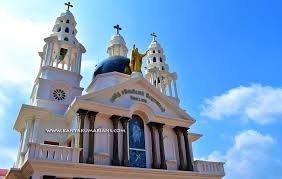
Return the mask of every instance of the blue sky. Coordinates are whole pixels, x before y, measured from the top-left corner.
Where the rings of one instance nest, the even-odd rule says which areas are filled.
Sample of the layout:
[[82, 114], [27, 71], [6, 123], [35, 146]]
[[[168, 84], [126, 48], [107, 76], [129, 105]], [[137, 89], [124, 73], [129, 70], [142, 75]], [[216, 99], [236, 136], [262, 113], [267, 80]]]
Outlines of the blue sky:
[[[226, 179], [242, 178], [251, 179], [270, 178], [277, 179], [282, 177], [282, 156], [280, 152], [282, 147], [281, 121], [282, 117], [282, 34], [282, 2], [277, 0], [196, 0], [174, 1], [166, 2], [159, 0], [151, 1], [147, 0], [137, 1], [128, 0], [114, 1], [107, 0], [99, 1], [85, 1], [73, 1], [75, 6], [72, 11], [78, 23], [78, 39], [85, 45], [87, 52], [83, 57], [82, 71], [83, 77], [82, 86], [86, 88], [91, 79], [95, 63], [105, 59], [107, 43], [114, 31], [112, 26], [118, 23], [124, 28], [121, 33], [124, 37], [129, 48], [135, 43], [140, 49], [145, 51], [151, 40], [149, 34], [153, 31], [158, 34], [158, 40], [164, 49], [170, 69], [178, 74], [177, 85], [182, 107], [198, 121], [191, 127], [191, 131], [204, 134], [202, 138], [194, 144], [194, 156], [199, 159], [205, 159], [225, 161]], [[56, 18], [64, 9], [64, 1], [52, 0], [6, 1], [0, 0], [0, 37], [1, 41], [0, 46], [0, 114], [0, 167], [6, 167], [12, 165], [18, 143], [18, 134], [12, 128], [21, 104], [28, 103], [33, 81], [37, 74], [40, 60], [36, 53], [42, 50], [43, 45], [43, 38], [50, 34]]]

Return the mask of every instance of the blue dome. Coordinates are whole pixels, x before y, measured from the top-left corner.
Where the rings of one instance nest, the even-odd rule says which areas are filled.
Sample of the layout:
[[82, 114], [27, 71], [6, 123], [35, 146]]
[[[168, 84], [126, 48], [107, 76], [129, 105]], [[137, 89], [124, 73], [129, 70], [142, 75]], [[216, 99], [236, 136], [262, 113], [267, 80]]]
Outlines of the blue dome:
[[118, 72], [126, 74], [131, 74], [131, 71], [129, 65], [130, 59], [126, 58], [128, 57], [120, 56], [112, 56], [102, 61], [101, 63], [97, 64], [95, 70], [93, 74], [93, 80], [97, 75], [111, 72]]

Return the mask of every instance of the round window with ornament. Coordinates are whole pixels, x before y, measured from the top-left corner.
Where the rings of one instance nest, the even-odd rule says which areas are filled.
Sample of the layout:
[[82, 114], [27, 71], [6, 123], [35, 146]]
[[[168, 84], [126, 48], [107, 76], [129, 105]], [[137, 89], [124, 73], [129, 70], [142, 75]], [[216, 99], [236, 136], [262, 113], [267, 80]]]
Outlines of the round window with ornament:
[[63, 91], [65, 90], [59, 89], [57, 89], [53, 91], [53, 96], [56, 100], [61, 101], [65, 99], [66, 95], [67, 94]]

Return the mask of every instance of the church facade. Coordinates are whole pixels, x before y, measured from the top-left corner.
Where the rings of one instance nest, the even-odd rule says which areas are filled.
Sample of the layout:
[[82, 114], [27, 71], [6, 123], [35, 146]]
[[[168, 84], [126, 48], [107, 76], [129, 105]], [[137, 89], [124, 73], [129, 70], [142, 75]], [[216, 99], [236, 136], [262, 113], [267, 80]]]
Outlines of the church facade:
[[224, 175], [224, 163], [198, 160], [194, 160], [192, 148], [192, 143], [198, 140], [203, 135], [190, 132], [188, 128], [197, 121], [193, 118], [180, 107], [176, 82], [178, 74], [170, 72], [166, 57], [163, 49], [156, 38], [156, 34], [152, 33], [152, 40], [148, 47], [148, 52], [143, 61], [147, 63], [143, 74], [139, 72], [132, 72], [129, 65], [128, 50], [126, 43], [120, 32], [120, 25], [114, 26], [117, 31], [111, 38], [108, 45], [107, 52], [109, 57], [96, 66], [91, 83], [85, 90], [85, 94], [81, 94], [84, 89], [80, 86], [82, 54], [87, 51], [77, 39], [76, 21], [69, 9], [71, 7], [70, 3], [65, 3], [68, 7], [56, 20], [51, 35], [44, 39], [45, 45], [39, 55], [41, 59], [40, 69], [35, 81], [31, 95], [31, 103], [22, 105], [15, 123], [14, 128], [20, 135], [20, 141], [16, 164], [6, 175], [6, 179], [52, 179], [56, 178], [65, 179], [79, 178], [98, 179], [136, 179], [157, 178], [168, 179], [173, 178], [198, 179], [221, 179]]

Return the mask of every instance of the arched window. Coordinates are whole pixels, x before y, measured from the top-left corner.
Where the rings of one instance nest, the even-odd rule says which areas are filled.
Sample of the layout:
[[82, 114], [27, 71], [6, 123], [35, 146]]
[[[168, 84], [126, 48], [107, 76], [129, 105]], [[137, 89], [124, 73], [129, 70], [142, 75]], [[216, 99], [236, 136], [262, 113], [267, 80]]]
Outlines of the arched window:
[[135, 115], [133, 115], [131, 119], [129, 121], [129, 131], [128, 135], [129, 141], [129, 166], [132, 167], [146, 168], [146, 157], [145, 142], [144, 125], [143, 121], [139, 116]]
[[153, 62], [156, 62], [156, 57], [153, 57]]
[[162, 70], [165, 70], [164, 66], [162, 66]]
[[155, 53], [155, 50], [153, 50], [153, 53]]
[[161, 53], [160, 49], [159, 51], [158, 49], [158, 53]]
[[58, 32], [62, 31], [61, 30], [61, 27], [59, 27], [57, 31]]
[[66, 37], [65, 36], [64, 41], [69, 41], [68, 37]]
[[66, 27], [65, 32], [68, 33], [69, 33], [69, 29], [70, 28]]
[[160, 62], [162, 62], [162, 58], [160, 56]]
[[69, 23], [71, 21], [67, 20], [66, 23]]

